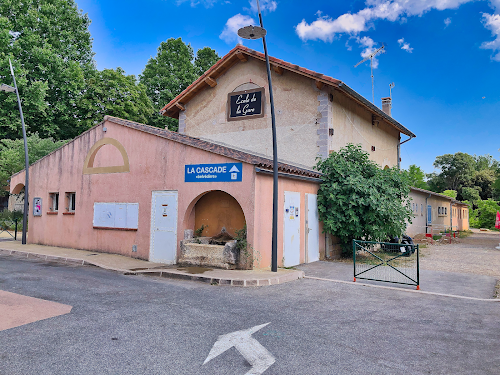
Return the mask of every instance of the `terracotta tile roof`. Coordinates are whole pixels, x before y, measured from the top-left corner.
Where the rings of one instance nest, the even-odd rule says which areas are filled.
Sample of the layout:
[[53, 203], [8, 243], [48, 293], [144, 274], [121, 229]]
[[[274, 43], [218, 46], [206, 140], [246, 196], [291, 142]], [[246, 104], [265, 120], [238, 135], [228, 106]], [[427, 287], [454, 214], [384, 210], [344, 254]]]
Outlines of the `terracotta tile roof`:
[[430, 194], [435, 196], [441, 198], [449, 200], [453, 203], [456, 204], [463, 205], [467, 206], [467, 204], [448, 196], [438, 193], [423, 189], [414, 187], [411, 187], [410, 189], [417, 192], [421, 192], [426, 194]]
[[[273, 160], [235, 149], [175, 132], [115, 117], [109, 116], [105, 116], [103, 121], [108, 121], [144, 132], [176, 142], [193, 147], [216, 154], [224, 156], [262, 168], [273, 171]], [[289, 174], [315, 178], [322, 178], [322, 173], [280, 162], [278, 164], [278, 171]]]
[[[178, 104], [182, 106], [187, 103], [200, 91], [210, 86], [207, 82], [207, 78], [216, 79], [241, 60], [241, 55], [249, 56], [265, 62], [265, 55], [262, 53], [241, 45], [237, 45], [201, 76], [170, 102], [161, 109], [160, 113], [169, 117], [178, 118], [179, 112]], [[416, 137], [416, 135], [390, 116], [377, 107], [365, 98], [353, 90], [343, 82], [339, 80], [285, 61], [271, 56], [268, 57], [271, 65], [288, 70], [333, 87], [359, 103], [371, 112], [385, 120], [401, 132], [411, 137]]]

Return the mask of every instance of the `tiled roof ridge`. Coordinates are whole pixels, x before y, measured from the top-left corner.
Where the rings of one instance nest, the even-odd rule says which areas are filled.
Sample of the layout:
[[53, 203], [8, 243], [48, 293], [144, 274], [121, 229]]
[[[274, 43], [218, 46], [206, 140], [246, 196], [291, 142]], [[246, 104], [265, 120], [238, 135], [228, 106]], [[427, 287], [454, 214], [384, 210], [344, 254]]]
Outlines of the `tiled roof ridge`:
[[452, 201], [452, 203], [457, 203], [465, 205], [467, 204], [456, 199], [443, 194], [434, 192], [429, 190], [424, 189], [415, 187], [410, 187], [410, 189], [417, 191], [434, 195]]
[[[219, 60], [203, 74], [173, 99], [163, 107], [159, 112], [163, 114], [170, 105], [176, 102], [194, 87], [202, 81], [203, 81], [215, 70], [227, 60], [230, 56], [239, 51], [245, 52], [250, 55], [256, 56], [265, 62], [265, 55], [262, 53], [244, 46], [238, 44]], [[269, 61], [272, 63], [283, 66], [293, 71], [298, 71], [315, 77], [316, 78], [327, 81], [333, 85], [336, 86], [343, 82], [334, 78], [299, 66], [271, 56], [269, 56]]]
[[[271, 170], [273, 169], [273, 160], [246, 152], [190, 136], [140, 123], [111, 116], [105, 116], [104, 121], [108, 121], [164, 138], [196, 148], [224, 156], [240, 161], [251, 164]], [[318, 178], [322, 176], [320, 172], [298, 167], [288, 163], [278, 162], [278, 170], [284, 172], [292, 174]]]
[[[412, 138], [416, 137], [416, 135], [392, 117], [388, 115], [372, 103], [352, 89], [342, 81], [318, 72], [307, 69], [295, 64], [290, 63], [272, 56], [269, 56], [270, 63], [279, 66], [283, 67], [293, 72], [300, 74], [304, 74], [329, 85], [337, 89], [345, 95], [352, 97], [366, 107], [369, 111], [374, 112], [402, 132]], [[169, 110], [193, 89], [204, 81], [222, 65], [234, 55], [238, 53], [243, 53], [255, 57], [265, 62], [265, 54], [241, 45], [237, 45], [232, 49], [189, 86], [163, 107], [159, 112], [164, 115]]]

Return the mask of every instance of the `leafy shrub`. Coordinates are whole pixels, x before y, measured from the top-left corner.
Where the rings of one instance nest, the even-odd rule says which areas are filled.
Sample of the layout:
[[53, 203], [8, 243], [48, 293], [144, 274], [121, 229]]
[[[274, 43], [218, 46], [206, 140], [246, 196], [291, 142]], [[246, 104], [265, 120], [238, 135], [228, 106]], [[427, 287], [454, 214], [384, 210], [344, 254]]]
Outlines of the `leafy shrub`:
[[472, 227], [494, 229], [497, 211], [500, 211], [500, 207], [498, 203], [490, 199], [486, 200], [478, 201], [476, 203], [478, 207], [474, 212], [475, 216], [473, 221], [472, 214], [470, 220], [470, 224]]
[[382, 241], [390, 237], [400, 236], [405, 231], [407, 223], [411, 223], [412, 213], [408, 198], [410, 187], [407, 175], [396, 168], [382, 169], [374, 162], [369, 159], [369, 154], [361, 149], [360, 145], [349, 144], [336, 152], [332, 152], [327, 159], [318, 161], [316, 168], [325, 175], [318, 191], [318, 210], [320, 218], [324, 224], [324, 231], [338, 237], [345, 257], [352, 254], [352, 239], [358, 239]]

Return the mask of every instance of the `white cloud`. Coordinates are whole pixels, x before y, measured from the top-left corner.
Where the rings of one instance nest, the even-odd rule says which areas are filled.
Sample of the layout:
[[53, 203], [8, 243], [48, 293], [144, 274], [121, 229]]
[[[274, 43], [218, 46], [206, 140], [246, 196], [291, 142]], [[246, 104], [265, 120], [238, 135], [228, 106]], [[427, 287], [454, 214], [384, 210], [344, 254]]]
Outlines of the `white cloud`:
[[491, 58], [496, 61], [500, 61], [500, 14], [491, 14], [483, 13], [483, 22], [486, 28], [490, 29], [492, 33], [495, 38], [494, 40], [487, 42], [482, 42], [481, 48], [486, 49], [490, 49], [495, 53]]
[[497, 14], [499, 11], [500, 13], [500, 0], [490, 0], [490, 4], [491, 8], [495, 9]]
[[[419, 16], [432, 9], [443, 10], [456, 8], [463, 4], [474, 0], [421, 0], [417, 1], [401, 0], [367, 0], [365, 8], [354, 14], [348, 13], [342, 15], [335, 19], [320, 14], [317, 19], [310, 24], [303, 20], [296, 27], [296, 31], [298, 35], [303, 41], [319, 39], [325, 41], [331, 41], [335, 38], [336, 34], [348, 33], [349, 34], [357, 34], [370, 28], [373, 21], [378, 20], [387, 20], [392, 22], [403, 19], [410, 16]], [[496, 2], [500, 4], [500, 0], [490, 0]]]
[[308, 25], [304, 19], [303, 21], [296, 26], [296, 31], [298, 35], [303, 41], [320, 39], [324, 41], [332, 41], [336, 34], [346, 33], [355, 34], [366, 30], [365, 20], [362, 16], [354, 15], [348, 13], [341, 16], [334, 20], [326, 16], [321, 16], [315, 21]]
[[[278, 5], [277, 1], [271, 0], [263, 0], [259, 1], [261, 12], [272, 12], [276, 10]], [[252, 12], [257, 13], [258, 11], [256, 0], [249, 0]]]
[[409, 43], [405, 43], [404, 38], [400, 38], [402, 39], [398, 39], [398, 42], [401, 47], [402, 50], [404, 50], [409, 53], [412, 53], [413, 49], [410, 45]]
[[229, 44], [233, 42], [238, 42], [236, 43], [242, 44], [242, 39], [237, 35], [237, 31], [241, 28], [250, 25], [256, 25], [254, 19], [246, 15], [238, 14], [230, 18], [229, 18], [222, 32], [218, 37], [223, 40]]
[[449, 26], [451, 23], [452, 22], [450, 17], [449, 17], [444, 20], [445, 28]]
[[190, 6], [194, 8], [200, 4], [202, 4], [207, 8], [209, 8], [220, 2], [224, 4], [230, 4], [230, 2], [229, 1], [221, 0], [178, 0], [176, 1], [177, 5], [180, 5], [184, 3], [189, 2]]

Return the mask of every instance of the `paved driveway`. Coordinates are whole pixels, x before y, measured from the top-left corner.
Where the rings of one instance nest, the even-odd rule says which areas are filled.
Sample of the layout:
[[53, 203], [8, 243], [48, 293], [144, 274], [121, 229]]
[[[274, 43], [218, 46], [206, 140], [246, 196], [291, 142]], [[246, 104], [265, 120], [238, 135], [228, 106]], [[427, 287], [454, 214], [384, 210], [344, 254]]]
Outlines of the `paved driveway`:
[[466, 238], [459, 239], [459, 243], [434, 245], [430, 245], [426, 248], [422, 249], [421, 268], [428, 270], [443, 271], [482, 275], [490, 276], [500, 280], [500, 250], [496, 249], [500, 242], [500, 233], [496, 232], [480, 232], [476, 230], [473, 234]]
[[0, 256], [0, 290], [60, 303], [72, 307], [71, 313], [0, 331], [0, 374], [190, 374], [213, 374], [244, 375], [250, 370], [249, 364], [234, 347], [203, 364], [219, 336], [269, 323], [251, 336], [272, 355], [275, 361], [264, 374], [439, 374], [498, 374], [500, 355], [498, 348], [500, 333], [500, 304], [358, 286], [307, 279], [270, 287], [244, 288], [216, 286], [188, 281], [179, 281], [122, 275], [109, 271], [86, 266], [68, 266], [37, 260], [26, 260]]

